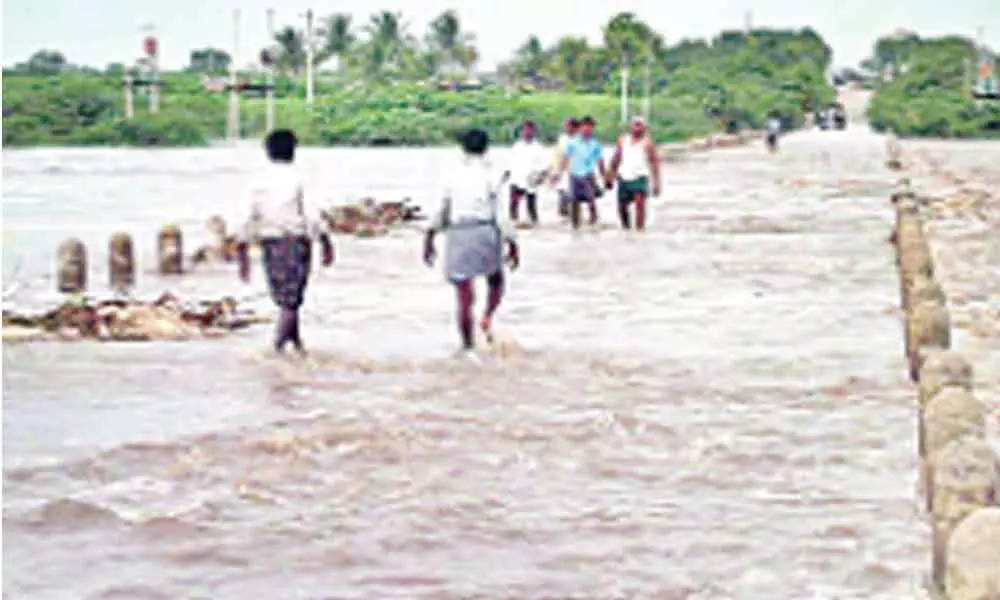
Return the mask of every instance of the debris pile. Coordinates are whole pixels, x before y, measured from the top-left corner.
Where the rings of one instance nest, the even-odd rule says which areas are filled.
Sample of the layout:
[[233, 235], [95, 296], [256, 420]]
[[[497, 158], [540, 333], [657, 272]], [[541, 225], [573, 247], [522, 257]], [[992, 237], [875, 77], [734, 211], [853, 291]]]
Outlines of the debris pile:
[[182, 340], [203, 337], [217, 337], [229, 331], [269, 322], [270, 318], [245, 310], [240, 310], [238, 301], [228, 296], [219, 300], [185, 303], [168, 291], [152, 302], [124, 299], [110, 299], [92, 303], [86, 298], [66, 302], [56, 308], [41, 314], [30, 315], [4, 310], [2, 316], [4, 341], [61, 340], [92, 339], [102, 341], [133, 341]]

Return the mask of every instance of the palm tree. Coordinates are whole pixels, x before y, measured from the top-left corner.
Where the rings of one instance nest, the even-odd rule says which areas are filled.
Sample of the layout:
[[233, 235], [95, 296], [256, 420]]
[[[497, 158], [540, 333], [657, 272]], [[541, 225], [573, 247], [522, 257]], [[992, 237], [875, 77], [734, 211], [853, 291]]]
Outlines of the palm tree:
[[278, 32], [275, 36], [275, 41], [278, 46], [277, 56], [275, 58], [275, 63], [280, 70], [286, 72], [290, 70], [294, 76], [298, 76], [305, 63], [305, 50], [304, 35], [299, 31], [291, 27], [285, 27]]
[[354, 46], [357, 40], [352, 27], [352, 18], [350, 14], [338, 13], [327, 17], [318, 33], [323, 40], [316, 62], [320, 64], [331, 57], [336, 57], [338, 62], [338, 69], [342, 68], [345, 56]]
[[537, 36], [533, 35], [517, 50], [516, 62], [520, 75], [532, 78], [537, 78], [545, 65], [547, 58], [545, 50]]
[[429, 40], [431, 46], [442, 53], [449, 66], [460, 65], [466, 70], [467, 74], [478, 59], [478, 52], [475, 46], [475, 39], [473, 35], [463, 32], [457, 13], [453, 10], [446, 10], [431, 22]]
[[387, 68], [398, 70], [402, 65], [407, 56], [408, 50], [413, 44], [412, 36], [407, 33], [407, 28], [400, 13], [387, 11], [382, 12], [372, 16], [365, 29], [369, 36], [364, 55], [369, 67], [375, 75], [380, 75]]

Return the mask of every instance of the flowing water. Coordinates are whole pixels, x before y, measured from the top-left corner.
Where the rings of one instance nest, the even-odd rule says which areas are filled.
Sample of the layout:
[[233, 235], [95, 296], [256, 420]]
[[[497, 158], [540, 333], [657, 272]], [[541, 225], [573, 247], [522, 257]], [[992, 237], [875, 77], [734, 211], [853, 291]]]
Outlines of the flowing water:
[[[915, 505], [914, 394], [904, 378], [896, 276], [887, 239], [893, 221], [882, 139], [860, 130], [792, 134], [774, 157], [758, 145], [706, 154], [664, 167], [664, 191], [649, 231], [639, 234], [616, 231], [611, 196], [602, 201], [604, 229], [573, 234], [556, 219], [552, 197], [543, 197], [543, 228], [522, 233], [523, 268], [511, 277], [494, 347], [481, 349], [478, 362], [457, 358], [452, 293], [439, 271], [420, 264], [420, 233], [406, 229], [378, 239], [338, 239], [339, 264], [313, 277], [304, 310], [304, 336], [313, 353], [306, 362], [270, 357], [267, 325], [220, 339], [172, 343], [56, 343], [4, 346], [4, 597], [42, 600], [69, 598], [668, 598], [711, 599], [896, 598], [926, 571], [929, 536]], [[170, 280], [149, 274], [157, 227], [171, 220], [184, 226], [189, 252], [200, 240], [204, 218], [236, 209], [242, 182], [261, 159], [256, 146], [234, 150], [40, 150], [3, 152], [3, 280], [24, 282], [19, 303], [51, 302], [53, 250], [62, 238], [76, 234], [90, 246], [92, 291], [105, 290], [107, 237], [117, 229], [134, 233], [144, 261], [139, 293], [152, 295], [169, 288], [191, 297], [252, 296], [264, 288], [260, 272], [244, 287], [229, 266]], [[367, 195], [428, 201], [456, 150], [304, 150], [318, 203]]]

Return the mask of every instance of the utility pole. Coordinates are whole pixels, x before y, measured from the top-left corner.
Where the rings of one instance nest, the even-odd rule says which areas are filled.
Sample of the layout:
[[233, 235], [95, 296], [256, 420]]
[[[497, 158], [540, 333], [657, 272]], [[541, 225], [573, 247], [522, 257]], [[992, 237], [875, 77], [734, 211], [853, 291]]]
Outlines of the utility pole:
[[227, 137], [231, 144], [235, 145], [239, 137], [239, 122], [240, 118], [239, 111], [239, 96], [237, 76], [237, 66], [239, 59], [239, 48], [240, 38], [239, 34], [241, 21], [239, 8], [233, 10], [233, 45], [230, 65], [229, 110], [227, 122]]
[[313, 103], [314, 95], [313, 50], [313, 12], [311, 8], [305, 12], [306, 23], [305, 42], [306, 46], [305, 50], [306, 54], [306, 102], [311, 105]]
[[[273, 59], [269, 56], [268, 64], [264, 65], [267, 77], [266, 82], [266, 128], [268, 133], [274, 129], [275, 117], [275, 94], [274, 90], [275, 76], [275, 67]], [[267, 8], [267, 25], [269, 40], [269, 44], [273, 43], [275, 35], [274, 12], [274, 8]]]
[[124, 77], [124, 111], [126, 120], [131, 120], [134, 116], [133, 90], [134, 84], [134, 79], [131, 72], [131, 68], [126, 65], [126, 71]]
[[151, 24], [147, 24], [141, 30], [146, 34], [143, 43], [149, 66], [148, 93], [149, 112], [154, 115], [158, 110], [159, 106], [159, 79], [158, 58], [159, 54], [158, 41], [155, 35], [155, 26]]
[[645, 67], [644, 86], [644, 98], [643, 115], [647, 122], [649, 122], [651, 110], [651, 58], [647, 56]]

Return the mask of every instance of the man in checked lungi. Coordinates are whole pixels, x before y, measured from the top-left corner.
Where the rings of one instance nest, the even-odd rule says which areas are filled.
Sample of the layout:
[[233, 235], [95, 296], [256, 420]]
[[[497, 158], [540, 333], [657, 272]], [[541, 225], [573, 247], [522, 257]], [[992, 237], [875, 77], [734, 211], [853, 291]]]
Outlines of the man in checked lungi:
[[286, 130], [275, 130], [266, 137], [264, 144], [268, 160], [251, 183], [245, 205], [241, 207], [242, 219], [235, 222], [244, 224], [238, 232], [239, 242], [238, 250], [239, 276], [244, 282], [249, 281], [250, 273], [249, 244], [259, 242], [262, 248], [263, 262], [271, 297], [280, 310], [274, 343], [275, 351], [282, 352], [286, 344], [291, 343], [299, 353], [304, 353], [299, 324], [299, 309], [303, 302], [312, 262], [312, 239], [318, 239], [321, 249], [321, 264], [327, 268], [334, 263], [334, 250], [325, 221], [314, 207], [308, 204], [301, 175], [294, 164], [297, 140], [293, 132]]
[[[446, 238], [444, 264], [446, 278], [457, 290], [458, 324], [463, 350], [472, 350], [474, 345], [473, 307], [475, 278], [485, 276], [488, 288], [487, 306], [478, 324], [487, 341], [492, 342], [492, 319], [503, 298], [505, 280], [504, 275], [505, 258], [513, 271], [519, 266], [519, 253], [515, 229], [501, 200], [509, 173], [503, 173], [487, 159], [489, 140], [485, 130], [472, 129], [459, 136], [464, 156], [462, 162], [449, 174], [442, 191], [442, 204], [426, 233], [423, 255], [426, 265], [433, 266], [436, 256], [434, 241], [436, 234], [443, 232]], [[508, 251], [504, 257], [504, 244]]]

